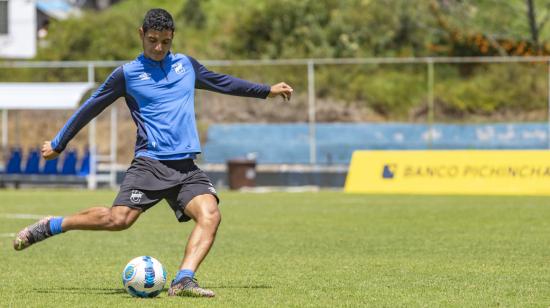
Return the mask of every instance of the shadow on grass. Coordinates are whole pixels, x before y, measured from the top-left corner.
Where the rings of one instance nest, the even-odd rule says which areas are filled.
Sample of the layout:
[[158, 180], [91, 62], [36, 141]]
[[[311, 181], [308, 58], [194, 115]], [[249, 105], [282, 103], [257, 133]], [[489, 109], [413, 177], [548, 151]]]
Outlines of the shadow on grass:
[[273, 287], [269, 285], [208, 285], [210, 286], [205, 286], [205, 287], [213, 289], [272, 289]]
[[117, 294], [124, 294], [128, 293], [123, 289], [117, 288], [89, 288], [67, 287], [61, 287], [59, 288], [34, 288], [33, 291], [39, 293], [55, 293], [78, 294], [102, 294], [106, 295]]
[[[60, 287], [58, 288], [34, 288], [33, 291], [37, 293], [52, 294], [86, 294], [109, 295], [121, 295], [128, 294], [125, 289], [117, 288], [105, 288], [65, 287]], [[207, 287], [215, 290], [216, 289], [271, 289], [274, 287], [267, 285], [213, 285]], [[167, 292], [166, 287], [163, 291], [163, 293]]]

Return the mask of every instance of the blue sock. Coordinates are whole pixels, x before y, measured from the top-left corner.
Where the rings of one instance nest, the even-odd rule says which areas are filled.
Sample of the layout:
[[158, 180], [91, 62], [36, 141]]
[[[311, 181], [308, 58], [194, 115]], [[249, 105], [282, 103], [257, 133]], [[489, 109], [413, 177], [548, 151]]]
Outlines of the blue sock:
[[179, 270], [174, 281], [179, 281], [185, 277], [194, 278], [194, 274], [195, 274], [192, 270], [186, 269], [182, 269], [184, 270]]
[[61, 227], [63, 219], [65, 219], [62, 217], [53, 217], [49, 222], [50, 231], [53, 236], [62, 232], [62, 227]]

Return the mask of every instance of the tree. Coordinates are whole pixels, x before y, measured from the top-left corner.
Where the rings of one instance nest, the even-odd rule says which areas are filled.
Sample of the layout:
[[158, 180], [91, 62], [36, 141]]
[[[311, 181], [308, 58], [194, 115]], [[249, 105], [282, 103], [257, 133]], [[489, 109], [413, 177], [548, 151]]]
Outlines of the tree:
[[205, 14], [201, 6], [201, 0], [188, 0], [185, 5], [180, 12], [179, 16], [184, 19], [185, 23], [197, 29], [202, 29], [205, 27], [207, 19]]
[[531, 34], [531, 39], [534, 44], [539, 48], [540, 48], [539, 36], [550, 16], [548, 13], [548, 8], [550, 4], [547, 3], [546, 6], [547, 10], [545, 10], [543, 16], [539, 22], [537, 22], [536, 9], [536, 3], [532, 0], [526, 0], [527, 12], [527, 17], [530, 30]]

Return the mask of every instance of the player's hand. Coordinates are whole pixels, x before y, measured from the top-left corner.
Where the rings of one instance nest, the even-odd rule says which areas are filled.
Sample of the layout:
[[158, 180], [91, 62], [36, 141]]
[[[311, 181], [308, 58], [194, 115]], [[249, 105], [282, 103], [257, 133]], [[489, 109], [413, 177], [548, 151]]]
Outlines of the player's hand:
[[51, 160], [57, 158], [60, 154], [54, 150], [52, 149], [50, 141], [45, 141], [43, 144], [41, 151], [42, 157], [47, 160]]
[[271, 90], [268, 96], [268, 97], [272, 98], [281, 95], [285, 101], [286, 101], [290, 100], [293, 90], [289, 85], [283, 82], [271, 86]]

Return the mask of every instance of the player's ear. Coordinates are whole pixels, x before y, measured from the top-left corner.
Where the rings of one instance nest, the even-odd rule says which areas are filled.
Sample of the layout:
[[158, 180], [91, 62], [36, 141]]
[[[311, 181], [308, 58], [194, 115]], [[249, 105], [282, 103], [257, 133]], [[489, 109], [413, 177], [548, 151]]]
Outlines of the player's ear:
[[138, 29], [141, 40], [145, 39], [144, 38], [144, 32], [142, 27], [141, 27]]

